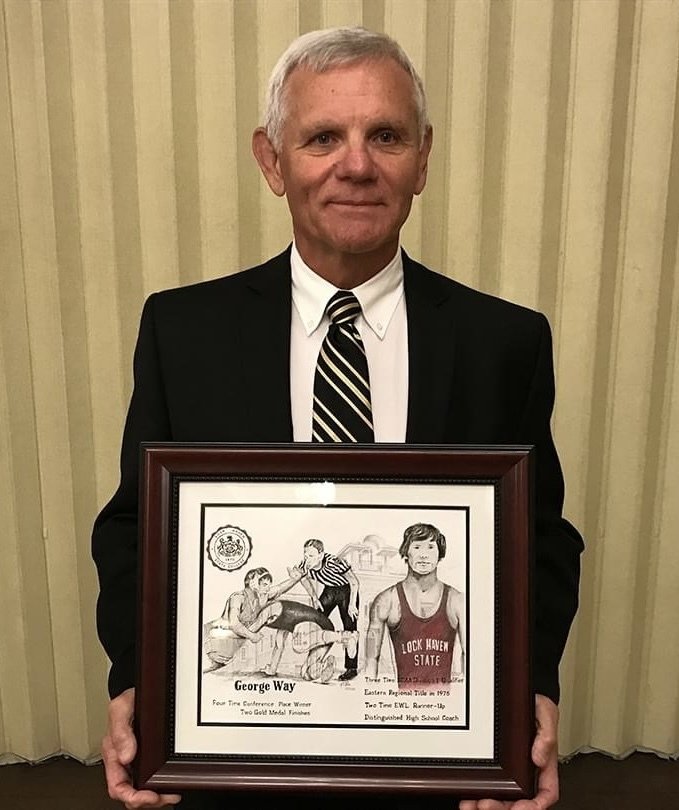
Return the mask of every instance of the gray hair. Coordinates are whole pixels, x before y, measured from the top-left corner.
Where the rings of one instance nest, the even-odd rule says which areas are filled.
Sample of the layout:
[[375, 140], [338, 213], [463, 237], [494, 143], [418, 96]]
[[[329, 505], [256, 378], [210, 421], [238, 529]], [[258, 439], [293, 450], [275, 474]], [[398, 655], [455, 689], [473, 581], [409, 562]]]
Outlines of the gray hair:
[[340, 66], [373, 60], [392, 59], [408, 73], [413, 83], [413, 98], [415, 105], [419, 138], [421, 144], [430, 125], [423, 82], [406, 53], [396, 41], [385, 34], [370, 31], [361, 27], [340, 27], [309, 32], [295, 39], [279, 59], [271, 74], [266, 93], [263, 127], [276, 150], [280, 149], [286, 102], [285, 95], [285, 85], [290, 74], [298, 67], [304, 67], [316, 73], [322, 73]]

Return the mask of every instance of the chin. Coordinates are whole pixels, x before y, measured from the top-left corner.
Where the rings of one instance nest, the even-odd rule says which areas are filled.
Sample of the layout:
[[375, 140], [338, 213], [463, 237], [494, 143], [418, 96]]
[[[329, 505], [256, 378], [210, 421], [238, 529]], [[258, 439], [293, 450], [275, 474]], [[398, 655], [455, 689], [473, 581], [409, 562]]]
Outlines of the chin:
[[339, 251], [345, 253], [357, 255], [375, 253], [385, 249], [393, 243], [394, 239], [392, 236], [376, 235], [375, 234], [365, 235], [346, 234], [337, 237], [333, 241]]
[[398, 238], [398, 229], [394, 229], [394, 223], [381, 221], [377, 212], [368, 212], [356, 218], [344, 217], [335, 217], [327, 220], [321, 226], [320, 231], [325, 233], [327, 242], [347, 250], [353, 250], [357, 252], [364, 252], [376, 249]]

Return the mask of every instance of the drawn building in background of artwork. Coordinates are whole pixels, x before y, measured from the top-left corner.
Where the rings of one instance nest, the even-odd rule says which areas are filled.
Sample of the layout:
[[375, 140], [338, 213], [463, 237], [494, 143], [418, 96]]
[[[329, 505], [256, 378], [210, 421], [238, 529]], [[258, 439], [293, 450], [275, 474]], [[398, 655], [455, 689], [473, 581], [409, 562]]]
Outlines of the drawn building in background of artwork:
[[[358, 630], [360, 639], [359, 648], [359, 670], [363, 668], [364, 652], [364, 641], [368, 626], [370, 605], [378, 593], [403, 579], [406, 571], [405, 565], [396, 548], [376, 534], [369, 534], [360, 539], [347, 543], [339, 549], [327, 548], [327, 551], [348, 562], [360, 582]], [[262, 671], [270, 660], [273, 653], [276, 631], [265, 628], [262, 632], [262, 638], [257, 642], [245, 641], [229, 664], [213, 674], [218, 677]], [[288, 642], [280, 662], [278, 674], [284, 677], [301, 677], [301, 668], [306, 656], [294, 652]], [[387, 633], [385, 633], [380, 659], [380, 675], [394, 677], [393, 655]], [[310, 604], [310, 599], [303, 586], [297, 585], [285, 594], [284, 599]], [[344, 652], [337, 644], [331, 652], [337, 661], [338, 673], [343, 670]], [[334, 610], [330, 617], [338, 631], [343, 629], [338, 611]], [[323, 587], [314, 583], [319, 593]]]

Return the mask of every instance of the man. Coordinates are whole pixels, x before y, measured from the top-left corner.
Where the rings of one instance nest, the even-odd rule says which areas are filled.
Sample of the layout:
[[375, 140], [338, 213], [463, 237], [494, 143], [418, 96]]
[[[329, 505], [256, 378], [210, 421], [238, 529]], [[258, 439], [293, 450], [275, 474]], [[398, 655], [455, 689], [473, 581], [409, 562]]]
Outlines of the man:
[[[109, 792], [132, 807], [161, 806], [179, 799], [131, 789], [127, 769], [137, 746], [131, 731], [134, 691], [138, 454], [141, 441], [310, 441], [314, 421], [316, 364], [326, 339], [335, 331], [366, 356], [370, 380], [371, 420], [375, 441], [422, 443], [515, 443], [536, 445], [536, 531], [537, 579], [534, 675], [538, 729], [532, 756], [541, 769], [537, 800], [515, 803], [514, 810], [543, 810], [555, 803], [558, 793], [556, 741], [559, 660], [576, 607], [581, 538], [562, 518], [563, 481], [550, 430], [554, 391], [550, 329], [541, 315], [479, 293], [424, 268], [399, 250], [399, 232], [409, 213], [413, 196], [424, 189], [432, 137], [421, 80], [400, 47], [389, 38], [354, 28], [307, 34], [293, 43], [274, 69], [267, 96], [265, 122], [253, 135], [254, 154], [273, 193], [286, 197], [292, 219], [294, 246], [259, 267], [229, 277], [151, 296], [144, 307], [135, 357], [135, 385], [123, 438], [120, 487], [97, 521], [92, 542], [102, 588], [97, 612], [100, 636], [111, 659], [109, 729], [103, 745]], [[339, 290], [350, 291], [362, 310], [348, 327], [330, 320], [324, 309]], [[238, 796], [212, 806], [234, 807]], [[228, 322], [233, 340], [226, 340], [221, 326]], [[478, 802], [461, 802], [462, 810], [477, 808]], [[492, 801], [483, 810], [505, 806]]]
[[[348, 562], [326, 552], [322, 541], [312, 538], [304, 543], [304, 557], [297, 570], [301, 576], [301, 581], [312, 599], [312, 603], [328, 617], [337, 606], [344, 630], [354, 632], [357, 628], [359, 583]], [[351, 655], [347, 647], [345, 653], [345, 670], [339, 677], [340, 681], [352, 680], [357, 674], [358, 649]], [[324, 586], [319, 596], [317, 595], [312, 582], [317, 582]]]
[[[335, 673], [335, 657], [328, 654], [333, 644], [338, 643], [356, 655], [358, 632], [336, 632], [332, 623], [319, 607], [311, 606], [292, 600], [279, 600], [271, 605], [271, 612], [266, 625], [277, 632], [270, 661], [263, 669], [263, 674], [270, 676], [277, 674], [286, 642], [291, 635], [293, 651], [308, 654], [301, 670], [301, 674], [304, 679], [327, 683]], [[288, 569], [298, 582], [302, 576], [299, 569]]]
[[350, 656], [355, 657], [358, 643], [358, 633], [354, 631], [336, 631], [331, 621], [318, 609], [296, 602], [281, 599], [279, 615], [268, 625], [277, 630], [274, 648], [270, 662], [263, 671], [266, 676], [276, 675], [287, 639], [292, 635], [292, 648], [297, 653], [306, 653], [306, 659], [301, 668], [302, 679], [328, 683], [335, 673], [335, 657], [328, 654], [333, 644], [338, 643], [343, 646]]
[[205, 652], [213, 665], [209, 672], [227, 665], [247, 639], [256, 643], [261, 637], [260, 630], [277, 619], [281, 614], [280, 604], [274, 601], [298, 582], [300, 577], [296, 574], [274, 587], [271, 573], [265, 567], [258, 567], [247, 572], [244, 578], [244, 589], [230, 595], [227, 600], [221, 617], [205, 625]]
[[444, 536], [434, 525], [419, 523], [406, 528], [399, 552], [408, 569], [405, 579], [377, 594], [371, 606], [369, 626], [367, 635], [365, 675], [369, 678], [377, 678], [379, 658], [385, 627], [388, 627], [396, 665], [397, 680], [400, 688], [409, 688], [426, 685], [442, 686], [451, 683], [453, 672], [453, 655], [456, 643], [461, 647], [461, 663], [460, 674], [464, 674], [465, 639], [464, 598], [461, 592], [437, 579], [438, 562], [445, 557], [447, 543]]

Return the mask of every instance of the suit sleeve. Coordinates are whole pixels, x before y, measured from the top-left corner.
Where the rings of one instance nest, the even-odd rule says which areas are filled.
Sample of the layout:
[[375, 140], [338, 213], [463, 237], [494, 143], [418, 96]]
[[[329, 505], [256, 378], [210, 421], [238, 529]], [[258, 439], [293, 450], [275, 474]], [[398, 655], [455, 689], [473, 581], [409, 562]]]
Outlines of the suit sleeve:
[[578, 588], [580, 572], [580, 554], [583, 548], [583, 541], [576, 529], [562, 517], [564, 494], [564, 482], [550, 427], [555, 392], [551, 333], [546, 319], [541, 315], [541, 329], [533, 375], [522, 419], [520, 434], [531, 438], [536, 447], [535, 486], [535, 597], [534, 684], [536, 693], [545, 694], [557, 703], [559, 699], [558, 667], [578, 604]]
[[109, 676], [109, 692], [112, 698], [135, 683], [136, 604], [137, 600], [139, 475], [140, 443], [146, 441], [168, 441], [172, 438], [159, 359], [154, 314], [155, 296], [151, 296], [144, 306], [134, 358], [134, 387], [125, 425], [122, 444], [119, 488], [95, 521], [92, 538], [92, 551], [99, 577], [100, 593], [97, 605], [97, 627], [100, 639], [112, 664]]

